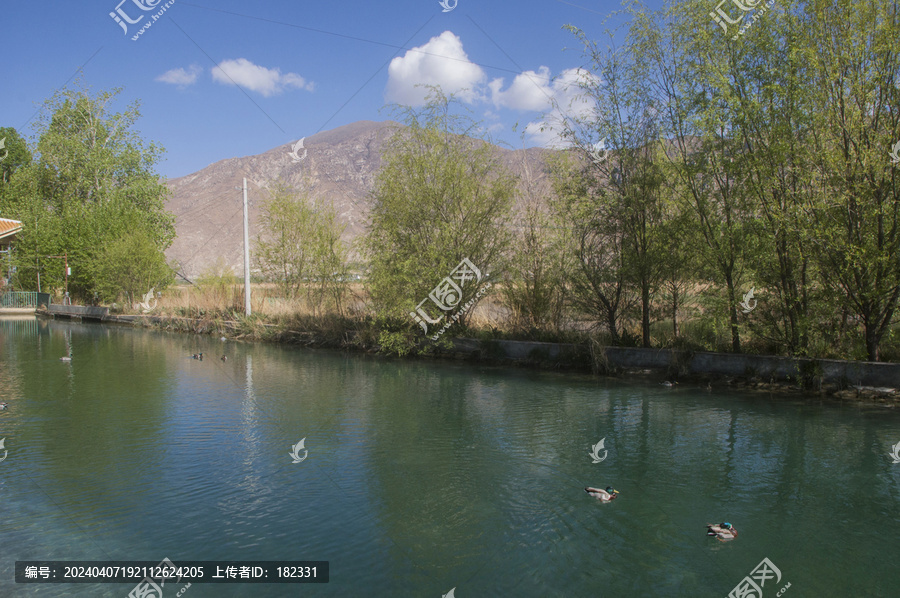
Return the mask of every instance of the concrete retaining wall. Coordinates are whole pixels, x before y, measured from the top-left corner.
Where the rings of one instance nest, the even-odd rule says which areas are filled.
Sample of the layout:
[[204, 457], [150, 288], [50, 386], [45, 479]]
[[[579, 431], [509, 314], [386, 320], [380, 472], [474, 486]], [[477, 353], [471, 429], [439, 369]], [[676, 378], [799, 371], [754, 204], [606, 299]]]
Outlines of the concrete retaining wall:
[[[765, 381], [771, 380], [795, 382], [804, 377], [817, 379], [823, 383], [900, 388], [900, 364], [819, 359], [812, 359], [705, 352], [691, 353], [660, 349], [605, 347], [603, 351], [609, 367], [619, 369], [643, 369], [656, 370], [666, 376], [689, 375], [713, 375], [743, 377], [755, 377]], [[542, 361], [555, 360], [576, 362], [590, 355], [589, 347], [583, 345], [509, 341], [481, 341], [474, 339], [454, 339], [454, 352], [468, 354], [478, 353], [482, 357], [521, 361]]]
[[76, 318], [82, 318], [101, 319], [109, 315], [109, 308], [105, 307], [78, 306], [76, 305], [63, 305], [51, 304], [48, 311], [51, 315], [58, 316]]

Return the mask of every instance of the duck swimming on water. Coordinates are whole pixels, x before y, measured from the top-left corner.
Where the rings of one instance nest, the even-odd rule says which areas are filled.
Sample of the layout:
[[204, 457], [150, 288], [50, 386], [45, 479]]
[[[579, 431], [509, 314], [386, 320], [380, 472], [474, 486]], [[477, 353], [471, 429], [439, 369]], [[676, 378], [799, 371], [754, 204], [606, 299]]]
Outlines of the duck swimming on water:
[[8, 408], [8, 404], [5, 402], [0, 402], [0, 411], [7, 410]]
[[605, 490], [590, 487], [586, 487], [585, 490], [590, 496], [599, 499], [603, 502], [609, 502], [617, 498], [619, 492], [608, 485]]
[[65, 356], [60, 358], [60, 361], [65, 362], [70, 362], [72, 361], [72, 357], [70, 356]]
[[192, 355], [192, 359], [198, 359], [202, 361], [203, 359], [203, 353], [201, 352], [202, 353], [197, 353]]
[[676, 380], [675, 382], [669, 381], [668, 380], [663, 382], [660, 384], [666, 387], [672, 387], [678, 383]]
[[707, 534], [709, 536], [714, 536], [721, 541], [727, 541], [735, 539], [738, 534], [737, 530], [728, 522], [724, 522], [719, 524], [707, 524], [708, 529]]

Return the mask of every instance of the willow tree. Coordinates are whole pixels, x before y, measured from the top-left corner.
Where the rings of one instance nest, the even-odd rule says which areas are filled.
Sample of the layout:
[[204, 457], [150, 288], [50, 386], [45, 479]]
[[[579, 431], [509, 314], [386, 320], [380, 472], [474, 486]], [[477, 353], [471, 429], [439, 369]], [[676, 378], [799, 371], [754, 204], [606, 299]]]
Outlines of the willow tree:
[[[755, 220], [748, 189], [743, 184], [747, 172], [742, 159], [742, 144], [736, 138], [733, 124], [735, 108], [722, 97], [731, 64], [723, 52], [725, 40], [708, 15], [708, 6], [703, 2], [691, 0], [683, 4], [670, 4], [655, 13], [638, 8], [632, 8], [632, 46], [641, 63], [649, 93], [656, 99], [664, 133], [669, 138], [665, 144], [666, 196], [678, 206], [677, 215], [694, 224], [690, 234], [701, 240], [693, 246], [694, 269], [682, 274], [689, 279], [701, 280], [701, 270], [711, 274], [723, 292], [723, 300], [712, 304], [721, 305], [730, 331], [732, 352], [741, 352], [741, 323], [738, 311], [739, 293], [745, 265], [753, 256]], [[680, 284], [669, 276], [667, 286], [677, 288]]]
[[304, 279], [309, 277], [315, 250], [316, 226], [316, 213], [307, 195], [292, 188], [283, 182], [276, 182], [268, 191], [268, 197], [261, 207], [259, 218], [259, 227], [260, 233], [255, 245], [254, 257], [264, 276], [277, 284], [285, 296], [291, 298], [295, 297]]
[[139, 229], [128, 232], [120, 238], [112, 240], [104, 246], [97, 259], [97, 292], [103, 300], [112, 301], [124, 294], [128, 304], [133, 304], [141, 296], [152, 289], [162, 289], [172, 283], [174, 276], [174, 271], [166, 262], [155, 243], [145, 231]]
[[574, 263], [572, 252], [566, 250], [565, 240], [568, 223], [556, 221], [548, 207], [542, 185], [530, 163], [530, 157], [541, 150], [523, 150], [521, 154], [523, 177], [518, 191], [519, 197], [516, 203], [516, 223], [513, 228], [515, 251], [511, 252], [503, 284], [503, 297], [512, 314], [511, 318], [513, 326], [529, 332], [536, 330], [561, 331], [569, 297], [568, 285], [573, 271]]
[[570, 280], [572, 303], [582, 312], [596, 318], [609, 337], [609, 342], [615, 345], [620, 344], [622, 315], [633, 303], [634, 291], [627, 279], [627, 240], [622, 226], [611, 204], [597, 197], [579, 158], [571, 153], [551, 162], [554, 194], [552, 206], [557, 220], [565, 229], [564, 243], [576, 262]]
[[[628, 306], [633, 296], [639, 307], [643, 347], [650, 347], [651, 299], [660, 282], [667, 241], [662, 233], [668, 214], [662, 192], [659, 114], [655, 99], [648, 91], [642, 66], [636, 59], [630, 42], [621, 48], [604, 49], [578, 28], [566, 26], [582, 43], [584, 56], [589, 63], [577, 81], [580, 97], [590, 103], [592, 110], [573, 110], [563, 123], [561, 138], [571, 145], [583, 149], [580, 174], [584, 194], [580, 197], [570, 194], [578, 185], [568, 184], [568, 208], [588, 217], [570, 220], [576, 228], [589, 225], [594, 229], [577, 232], [582, 279], [576, 286], [588, 293], [579, 295], [582, 306], [603, 307], [599, 314], [614, 342], [619, 341], [615, 323], [622, 313], [611, 314], [610, 310]], [[622, 269], [612, 278], [610, 268]]]
[[731, 108], [731, 135], [737, 143], [735, 158], [742, 175], [741, 187], [751, 201], [759, 226], [755, 232], [761, 249], [755, 269], [756, 284], [769, 290], [770, 318], [757, 330], [792, 354], [807, 354], [815, 329], [812, 309], [817, 280], [816, 264], [811, 260], [811, 239], [803, 207], [809, 194], [808, 180], [813, 129], [809, 99], [817, 93], [808, 75], [807, 62], [799, 50], [805, 45], [804, 35], [791, 17], [789, 13], [768, 13], [764, 22], [757, 22], [739, 41], [726, 40], [722, 61], [728, 69], [716, 72], [722, 98]]
[[900, 37], [900, 11], [895, 1], [879, 0], [862, 3], [806, 1], [803, 12], [791, 18], [804, 40], [797, 58], [809, 65], [808, 84], [813, 93], [809, 93], [807, 109], [812, 116], [809, 191], [803, 208], [811, 235], [810, 249], [826, 276], [821, 279], [834, 312], [843, 311], [842, 329], [849, 314], [854, 315], [862, 325], [866, 358], [879, 360], [879, 346], [895, 322], [900, 294], [900, 164], [892, 163], [889, 151], [900, 138], [900, 64], [897, 42]]
[[344, 302], [348, 292], [349, 272], [349, 248], [341, 238], [347, 226], [340, 223], [339, 217], [334, 205], [321, 201], [315, 207], [316, 223], [313, 241], [313, 250], [311, 256], [310, 271], [315, 282], [309, 286], [309, 295], [315, 310], [320, 312], [324, 309], [333, 309], [342, 316], [344, 312]]
[[[388, 142], [372, 193], [373, 203], [365, 246], [369, 261], [368, 289], [377, 312], [383, 316], [403, 318], [415, 324], [408, 314], [417, 312], [422, 301], [466, 259], [482, 273], [481, 279], [467, 275], [460, 297], [451, 297], [454, 305], [466, 305], [489, 281], [489, 274], [499, 274], [510, 239], [508, 227], [515, 184], [514, 178], [498, 160], [495, 147], [477, 134], [479, 128], [468, 116], [454, 113], [457, 103], [433, 88], [426, 105], [420, 109], [409, 107], [399, 108], [407, 127], [397, 129]], [[441, 320], [445, 315], [432, 305], [422, 307], [431, 320]], [[461, 312], [459, 320], [464, 324], [467, 314]]]

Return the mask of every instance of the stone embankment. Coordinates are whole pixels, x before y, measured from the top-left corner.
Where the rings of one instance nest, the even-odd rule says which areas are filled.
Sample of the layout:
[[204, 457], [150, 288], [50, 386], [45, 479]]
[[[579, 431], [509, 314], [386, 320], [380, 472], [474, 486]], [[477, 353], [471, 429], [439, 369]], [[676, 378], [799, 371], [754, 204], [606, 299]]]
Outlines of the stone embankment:
[[[429, 352], [431, 356], [491, 363], [590, 372], [606, 375], [649, 376], [657, 379], [716, 388], [729, 387], [746, 388], [775, 392], [798, 391], [814, 392], [845, 400], [900, 405], [900, 364], [739, 354], [617, 347], [602, 347], [598, 345], [456, 338], [451, 340], [451, 345]], [[244, 323], [224, 320], [152, 315], [112, 315], [107, 309], [52, 305], [50, 310], [38, 310], [38, 315], [155, 327], [170, 330], [203, 334], [218, 334], [250, 340], [261, 340], [372, 352], [378, 352], [379, 348], [363, 341], [362, 335], [354, 331], [346, 331], [337, 339], [322, 338], [314, 332], [288, 330], [271, 324], [256, 323], [248, 329]], [[423, 340], [420, 348], [430, 343]]]

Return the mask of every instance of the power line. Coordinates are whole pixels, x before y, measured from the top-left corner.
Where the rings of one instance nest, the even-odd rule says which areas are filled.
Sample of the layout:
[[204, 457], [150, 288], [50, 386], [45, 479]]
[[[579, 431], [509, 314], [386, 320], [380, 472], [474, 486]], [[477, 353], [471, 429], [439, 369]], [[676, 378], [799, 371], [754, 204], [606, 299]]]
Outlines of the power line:
[[475, 64], [481, 67], [511, 73], [519, 74], [518, 71], [471, 61], [472, 60], [443, 55], [414, 48], [409, 48], [404, 45], [397, 45], [361, 37], [348, 35], [321, 29], [250, 15], [189, 3], [181, 2], [180, 5], [190, 6], [204, 10], [214, 11], [239, 17], [254, 20], [295, 28], [346, 39], [403, 50], [460, 62]]

